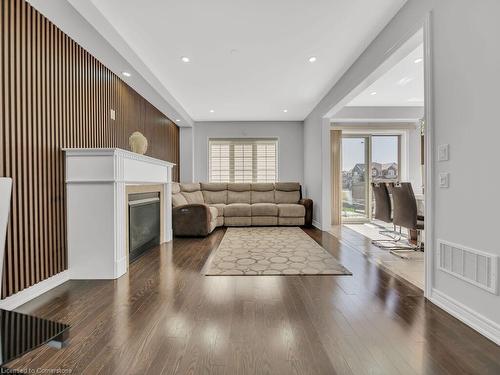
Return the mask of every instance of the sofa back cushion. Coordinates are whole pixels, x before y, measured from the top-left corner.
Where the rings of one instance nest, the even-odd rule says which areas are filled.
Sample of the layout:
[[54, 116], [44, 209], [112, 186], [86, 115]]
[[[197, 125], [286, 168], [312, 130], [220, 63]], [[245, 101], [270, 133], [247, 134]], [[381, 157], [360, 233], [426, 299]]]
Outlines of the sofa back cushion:
[[180, 184], [176, 182], [175, 182], [173, 183], [172, 184], [172, 203], [173, 207], [175, 207], [188, 204], [187, 200], [183, 196], [180, 191]]
[[182, 196], [185, 198], [188, 204], [204, 204], [204, 198], [202, 193], [200, 189], [200, 184], [198, 183], [190, 183], [186, 184], [180, 184], [180, 188]]
[[244, 203], [251, 204], [251, 184], [247, 183], [229, 183], [228, 186], [227, 200], [227, 204], [236, 203]]
[[188, 203], [185, 197], [180, 193], [176, 194], [172, 194], [172, 206], [175, 207], [181, 206], [183, 205], [187, 205]]
[[201, 188], [205, 203], [208, 204], [227, 204], [227, 183], [201, 183]]
[[172, 182], [171, 188], [172, 192], [172, 194], [176, 194], [180, 193], [181, 189], [180, 191], [180, 183], [176, 182]]
[[275, 203], [275, 187], [273, 183], [251, 183], [251, 204], [258, 203]]
[[275, 184], [275, 203], [280, 204], [295, 204], [299, 202], [300, 198], [300, 184], [293, 182], [280, 182]]

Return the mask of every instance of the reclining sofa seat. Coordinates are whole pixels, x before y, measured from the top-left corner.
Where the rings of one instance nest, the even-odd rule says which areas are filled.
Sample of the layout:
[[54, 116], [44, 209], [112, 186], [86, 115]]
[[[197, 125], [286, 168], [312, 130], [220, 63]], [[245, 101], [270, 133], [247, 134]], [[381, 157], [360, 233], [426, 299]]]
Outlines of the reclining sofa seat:
[[303, 225], [310, 226], [312, 222], [312, 200], [302, 198], [300, 183], [290, 182], [281, 182], [279, 183], [198, 183], [182, 184], [174, 183], [172, 187], [173, 225], [174, 234], [178, 236], [206, 236], [219, 226], [273, 226], [278, 225], [299, 226]]

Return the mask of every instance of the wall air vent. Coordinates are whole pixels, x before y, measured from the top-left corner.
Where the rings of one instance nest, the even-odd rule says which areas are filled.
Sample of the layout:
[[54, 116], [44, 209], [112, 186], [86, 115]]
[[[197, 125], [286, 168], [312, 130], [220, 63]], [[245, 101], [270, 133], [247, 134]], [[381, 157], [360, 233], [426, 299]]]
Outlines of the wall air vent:
[[498, 287], [498, 256], [496, 255], [473, 249], [467, 247], [442, 240], [437, 240], [437, 247], [439, 252], [438, 257], [438, 269], [488, 291], [497, 295]]

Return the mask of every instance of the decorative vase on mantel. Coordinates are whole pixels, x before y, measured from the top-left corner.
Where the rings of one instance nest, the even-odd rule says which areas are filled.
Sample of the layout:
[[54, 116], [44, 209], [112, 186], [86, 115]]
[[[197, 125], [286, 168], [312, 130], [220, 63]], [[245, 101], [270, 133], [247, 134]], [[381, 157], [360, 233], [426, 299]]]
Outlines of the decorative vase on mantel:
[[129, 145], [131, 149], [132, 152], [137, 153], [143, 155], [146, 153], [148, 146], [148, 142], [146, 138], [143, 134], [138, 131], [135, 131], [129, 138]]

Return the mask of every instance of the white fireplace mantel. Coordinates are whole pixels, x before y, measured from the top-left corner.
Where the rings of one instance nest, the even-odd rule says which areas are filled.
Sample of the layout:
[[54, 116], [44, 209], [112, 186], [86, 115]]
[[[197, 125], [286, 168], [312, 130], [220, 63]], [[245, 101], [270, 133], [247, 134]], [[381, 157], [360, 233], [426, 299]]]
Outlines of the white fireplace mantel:
[[116, 148], [80, 148], [78, 149], [64, 149], [66, 157], [67, 220], [68, 246], [68, 270], [70, 279], [115, 279], [127, 272], [128, 266], [127, 231], [127, 200], [126, 187], [132, 185], [162, 185], [163, 200], [162, 207], [164, 217], [161, 243], [172, 240], [171, 194], [172, 168], [175, 164]]

